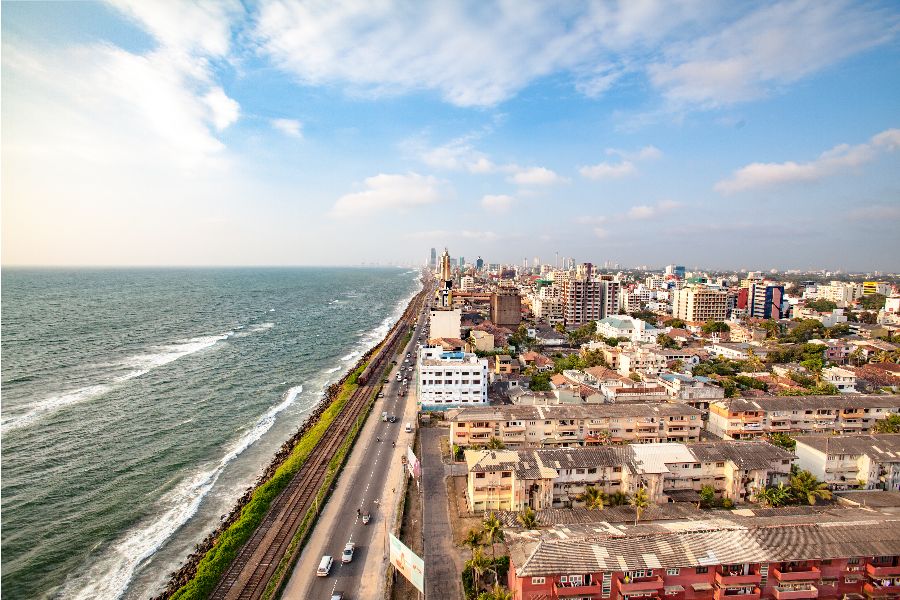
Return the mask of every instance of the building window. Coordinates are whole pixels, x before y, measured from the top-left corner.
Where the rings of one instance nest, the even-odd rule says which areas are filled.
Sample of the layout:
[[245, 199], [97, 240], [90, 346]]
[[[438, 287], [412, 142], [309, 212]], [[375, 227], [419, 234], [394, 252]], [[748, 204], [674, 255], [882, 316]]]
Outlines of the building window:
[[708, 567], [704, 566], [700, 566], [702, 567], [696, 567], [695, 572], [697, 574], [703, 574], [708, 573]]
[[680, 569], [678, 568], [670, 568], [666, 570], [666, 575], [676, 576], [680, 574]]
[[860, 563], [860, 558], [858, 557], [852, 557], [847, 560], [848, 565], [856, 565]]
[[725, 465], [725, 463], [723, 462], [717, 462], [716, 465], [717, 468], [723, 468]]
[[475, 475], [476, 479], [480, 479], [485, 478], [485, 473], [476, 473]]
[[531, 584], [534, 585], [542, 585], [546, 582], [544, 577], [532, 577], [531, 580]]

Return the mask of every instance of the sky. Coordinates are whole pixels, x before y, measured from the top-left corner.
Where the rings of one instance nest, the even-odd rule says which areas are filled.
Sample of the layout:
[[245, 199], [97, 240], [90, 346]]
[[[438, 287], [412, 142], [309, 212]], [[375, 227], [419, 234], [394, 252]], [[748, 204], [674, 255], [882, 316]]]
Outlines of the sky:
[[609, 2], [280, 2], [198, 2], [113, 0], [93, 3], [2, 2], [2, 265], [325, 265], [425, 261], [431, 247], [493, 263], [572, 256], [576, 261], [657, 267], [671, 263], [718, 269], [789, 269], [900, 270], [900, 5], [891, 1], [694, 2], [681, 0]]

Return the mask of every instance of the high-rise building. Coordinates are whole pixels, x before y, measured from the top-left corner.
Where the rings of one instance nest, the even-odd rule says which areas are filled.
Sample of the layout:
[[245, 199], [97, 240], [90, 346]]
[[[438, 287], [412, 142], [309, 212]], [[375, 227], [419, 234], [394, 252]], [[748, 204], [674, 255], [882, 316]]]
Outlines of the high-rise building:
[[665, 275], [674, 277], [682, 280], [685, 278], [686, 270], [684, 266], [680, 265], [676, 265], [672, 264], [667, 266], [665, 270]]
[[673, 317], [689, 322], [722, 321], [726, 318], [728, 292], [700, 286], [701, 287], [687, 287], [673, 291]]
[[594, 273], [593, 264], [588, 262], [579, 264], [576, 269], [576, 277], [583, 279], [592, 277]]
[[892, 292], [892, 288], [891, 284], [887, 282], [871, 281], [865, 281], [863, 284], [863, 295], [880, 294], [886, 296], [890, 296]]
[[453, 285], [449, 253], [445, 247], [440, 261], [439, 284], [437, 291], [437, 304], [441, 307], [449, 308], [452, 302], [451, 293], [452, 283]]
[[521, 299], [517, 290], [508, 290], [502, 289], [491, 295], [491, 308], [490, 312], [491, 320], [495, 325], [514, 328], [518, 326], [521, 321]]
[[429, 265], [432, 270], [435, 270], [437, 267], [437, 255], [436, 250], [433, 246], [431, 249], [430, 256], [430, 261]]
[[458, 267], [462, 269], [465, 265], [465, 260], [463, 256], [460, 256], [457, 261]]
[[579, 327], [593, 321], [598, 321], [606, 316], [605, 303], [606, 284], [598, 280], [574, 278], [567, 278], [562, 280], [562, 295], [565, 302], [565, 323], [567, 327]]
[[475, 266], [477, 271], [479, 272], [483, 270], [484, 264], [484, 260], [479, 256], [476, 260]]
[[753, 283], [748, 287], [747, 304], [748, 314], [750, 317], [767, 319], [779, 319], [784, 318], [784, 285], [767, 285], [764, 283]]

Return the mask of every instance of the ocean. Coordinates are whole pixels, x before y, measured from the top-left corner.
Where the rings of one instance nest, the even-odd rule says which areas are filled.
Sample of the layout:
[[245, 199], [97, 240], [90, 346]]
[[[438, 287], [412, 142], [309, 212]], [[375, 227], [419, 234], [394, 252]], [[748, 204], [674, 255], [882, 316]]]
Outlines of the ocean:
[[193, 269], [4, 269], [2, 273], [2, 411], [2, 590], [4, 598], [145, 598], [160, 590], [169, 576], [255, 479], [284, 440], [298, 428], [327, 385], [339, 379], [363, 351], [377, 343], [420, 287], [417, 271], [394, 268], [201, 268]]

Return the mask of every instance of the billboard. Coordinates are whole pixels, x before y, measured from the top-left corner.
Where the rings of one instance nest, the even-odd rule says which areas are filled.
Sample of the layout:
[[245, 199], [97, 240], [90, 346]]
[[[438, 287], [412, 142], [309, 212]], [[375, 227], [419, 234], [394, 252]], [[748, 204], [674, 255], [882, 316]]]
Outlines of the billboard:
[[410, 476], [417, 478], [421, 476], [421, 465], [415, 454], [409, 445], [407, 448], [407, 466]]
[[389, 533], [390, 549], [390, 560], [392, 565], [401, 573], [422, 593], [424, 593], [424, 561], [419, 557], [391, 533]]

